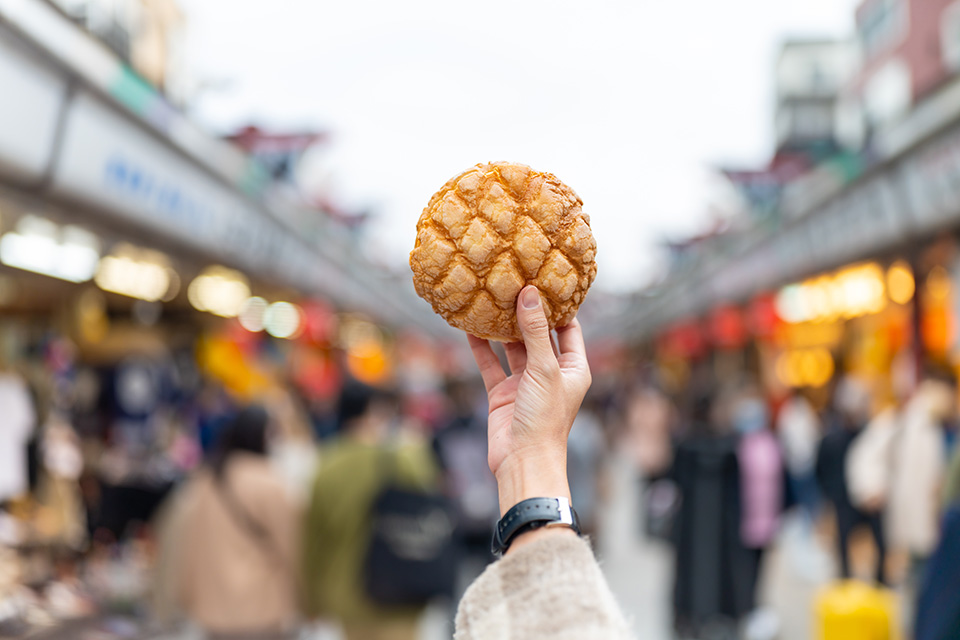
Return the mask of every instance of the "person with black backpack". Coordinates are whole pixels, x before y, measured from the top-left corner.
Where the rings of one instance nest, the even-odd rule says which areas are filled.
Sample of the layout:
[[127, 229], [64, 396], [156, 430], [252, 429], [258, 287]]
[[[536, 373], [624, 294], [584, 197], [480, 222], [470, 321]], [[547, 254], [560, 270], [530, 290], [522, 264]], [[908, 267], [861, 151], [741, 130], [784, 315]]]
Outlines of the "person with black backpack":
[[433, 438], [433, 446], [441, 466], [444, 491], [451, 501], [456, 519], [456, 536], [461, 548], [461, 559], [471, 566], [468, 577], [472, 580], [493, 557], [490, 551], [490, 539], [493, 523], [499, 518], [499, 506], [496, 480], [488, 466], [487, 426], [483, 416], [478, 415], [476, 386], [466, 381], [457, 380], [447, 383], [446, 394], [451, 406], [449, 419]]
[[320, 451], [320, 461], [304, 523], [303, 571], [305, 612], [308, 617], [335, 620], [342, 624], [347, 640], [413, 640], [416, 636], [418, 619], [429, 599], [452, 589], [454, 562], [452, 556], [453, 518], [438, 491], [438, 472], [433, 452], [426, 442], [392, 434], [397, 415], [396, 401], [390, 393], [352, 381], [343, 388], [338, 407], [339, 434]]

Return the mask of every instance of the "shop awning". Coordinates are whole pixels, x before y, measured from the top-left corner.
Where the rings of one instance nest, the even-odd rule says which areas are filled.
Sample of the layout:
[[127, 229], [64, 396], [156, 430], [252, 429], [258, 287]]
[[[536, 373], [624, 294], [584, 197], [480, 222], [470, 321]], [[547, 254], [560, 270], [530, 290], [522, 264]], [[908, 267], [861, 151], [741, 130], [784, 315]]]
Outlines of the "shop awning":
[[743, 302], [754, 295], [848, 263], [895, 251], [960, 223], [960, 79], [942, 89], [895, 128], [877, 137], [875, 147], [884, 158], [848, 185], [815, 172], [791, 185], [777, 224], [753, 228], [727, 240], [725, 249], [701, 257], [698, 263], [674, 273], [654, 289], [634, 298], [625, 315], [605, 318], [603, 331], [640, 339], [677, 320], [700, 315], [721, 304]]
[[356, 253], [342, 250], [350, 243], [343, 230], [289, 203], [273, 201], [262, 191], [264, 177], [255, 162], [231, 145], [201, 132], [125, 66], [111, 52], [40, 0], [0, 0], [0, 182], [54, 204], [78, 222], [87, 217], [137, 230], [138, 235], [178, 246], [201, 258], [241, 269], [252, 277], [294, 289], [305, 295], [322, 295], [344, 308], [368, 313], [388, 325], [418, 325], [437, 332], [447, 328], [413, 293], [412, 285], [401, 287]]

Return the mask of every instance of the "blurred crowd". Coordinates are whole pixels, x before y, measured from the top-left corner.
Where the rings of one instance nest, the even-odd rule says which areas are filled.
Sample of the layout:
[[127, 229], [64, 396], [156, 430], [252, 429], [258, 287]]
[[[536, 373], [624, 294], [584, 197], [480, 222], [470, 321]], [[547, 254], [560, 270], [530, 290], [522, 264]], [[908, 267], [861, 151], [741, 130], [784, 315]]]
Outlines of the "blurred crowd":
[[775, 397], [747, 376], [707, 377], [673, 399], [648, 383], [627, 399], [624, 424], [635, 462], [643, 478], [646, 534], [667, 540], [675, 546], [674, 623], [679, 638], [725, 637], [773, 638], [778, 636], [779, 616], [764, 606], [761, 576], [773, 547], [783, 546], [796, 573], [809, 582], [828, 584], [832, 577], [885, 587], [894, 587], [905, 601], [902, 621], [918, 639], [955, 637], [960, 619], [955, 579], [945, 578], [957, 574], [956, 522], [960, 509], [960, 450], [956, 449], [957, 383], [950, 371], [931, 368], [916, 385], [894, 384], [892, 394], [865, 377], [838, 374], [825, 389], [791, 389]]
[[[348, 639], [417, 638], [426, 607], [442, 611], [450, 632], [456, 602], [492, 559], [489, 538], [499, 514], [497, 485], [487, 463], [487, 397], [478, 378], [407, 366], [394, 375], [362, 382], [344, 365], [329, 386], [304, 387], [281, 364], [254, 395], [237, 383], [242, 359], [227, 367], [204, 364], [203, 338], [153, 354], [132, 349], [116, 360], [92, 359], [64, 336], [47, 331], [0, 373], [0, 632], [8, 635], [121, 613], [143, 632], [199, 628], [213, 637], [287, 638], [302, 628], [334, 628]], [[950, 638], [960, 619], [957, 586], [960, 528], [960, 449], [956, 449], [957, 382], [950, 369], [928, 366], [920, 376], [901, 375], [897, 365], [889, 379], [839, 372], [823, 388], [772, 388], [749, 375], [700, 367], [681, 385], [655, 365], [612, 367], [598, 359], [597, 380], [570, 432], [567, 467], [573, 503], [601, 558], [605, 556], [604, 511], [622, 497], [610, 485], [616, 460], [629, 463], [642, 488], [636, 538], [674, 551], [673, 618], [678, 638], [775, 638], [779, 622], [764, 595], [771, 557], [781, 554], [803, 580], [823, 586], [842, 578], [897, 591], [905, 603], [903, 616], [918, 640]], [[266, 347], [254, 359], [277, 355]]]
[[[169, 341], [162, 351], [127, 345], [117, 358], [93, 357], [63, 335], [49, 331], [16, 343], [0, 377], [0, 585], [0, 636], [19, 635], [120, 614], [144, 634], [189, 624], [214, 632], [286, 633], [313, 617], [339, 621], [351, 637], [400, 637], [410, 637], [426, 601], [452, 597], [490, 561], [489, 530], [498, 513], [496, 483], [486, 463], [485, 395], [478, 381], [447, 376], [427, 357], [393, 361], [406, 372], [401, 386], [373, 376], [381, 368], [351, 364], [349, 352], [302, 343], [285, 350], [268, 341], [241, 347], [221, 333]], [[391, 487], [410, 487], [443, 508], [426, 538], [415, 530], [400, 546], [429, 544], [445, 551], [438, 578], [421, 593], [404, 594], [408, 602], [390, 602], [382, 616], [367, 596], [364, 574], [372, 528], [371, 504]], [[300, 376], [301, 362], [307, 354], [321, 354], [328, 365]]]
[[[67, 621], [123, 613], [147, 630], [194, 628], [229, 637], [285, 638], [300, 628], [332, 625], [349, 639], [415, 638], [427, 605], [442, 608], [451, 632], [456, 601], [492, 559], [489, 536], [499, 515], [497, 485], [487, 463], [486, 396], [478, 378], [450, 376], [431, 394], [406, 385], [363, 383], [346, 374], [331, 394], [311, 398], [295, 385], [274, 385], [253, 401], [199, 370], [190, 352], [165, 358], [127, 357], [107, 367], [82, 364], [68, 339], [52, 335], [28, 358], [4, 368], [0, 381], [0, 456], [0, 630], [10, 635]], [[614, 499], [609, 477], [615, 458], [630, 463], [643, 490], [637, 537], [674, 548], [673, 619], [678, 638], [775, 638], [778, 621], [762, 594], [771, 552], [784, 551], [797, 574], [812, 584], [847, 578], [899, 591], [917, 639], [949, 637], [959, 620], [956, 588], [960, 518], [960, 451], [956, 444], [957, 382], [950, 370], [930, 367], [915, 381], [904, 375], [883, 386], [865, 375], [837, 374], [826, 388], [770, 391], [748, 375], [697, 375], [683, 386], [664, 384], [663, 371], [644, 367], [629, 375], [601, 375], [575, 421], [568, 447], [569, 486], [583, 525], [603, 558], [603, 512]], [[426, 563], [416, 576], [403, 575], [403, 555]]]

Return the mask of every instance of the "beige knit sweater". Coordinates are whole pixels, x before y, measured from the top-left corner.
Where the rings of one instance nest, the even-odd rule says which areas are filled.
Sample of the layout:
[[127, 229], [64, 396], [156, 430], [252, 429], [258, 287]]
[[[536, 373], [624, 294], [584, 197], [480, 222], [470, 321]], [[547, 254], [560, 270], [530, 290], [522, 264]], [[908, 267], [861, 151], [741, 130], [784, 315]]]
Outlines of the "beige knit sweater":
[[627, 640], [632, 637], [625, 620], [586, 541], [572, 536], [548, 536], [517, 549], [489, 567], [470, 587], [461, 601], [457, 614], [455, 640], [529, 640], [543, 638], [554, 640]]

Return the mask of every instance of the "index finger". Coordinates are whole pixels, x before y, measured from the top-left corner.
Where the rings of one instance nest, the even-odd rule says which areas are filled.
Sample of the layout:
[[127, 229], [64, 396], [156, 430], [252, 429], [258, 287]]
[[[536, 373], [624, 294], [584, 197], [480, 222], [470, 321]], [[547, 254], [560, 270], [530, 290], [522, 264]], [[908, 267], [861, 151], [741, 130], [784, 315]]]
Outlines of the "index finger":
[[560, 354], [575, 353], [586, 357], [585, 346], [581, 326], [578, 319], [574, 318], [570, 323], [563, 327], [557, 327], [556, 332], [558, 340]]
[[485, 388], [488, 393], [501, 382], [507, 378], [499, 359], [493, 351], [488, 341], [477, 337], [471, 334], [467, 334], [468, 341], [474, 358], [478, 366]]
[[527, 362], [526, 346], [521, 342], [515, 342], [513, 343], [506, 343], [504, 347], [511, 373], [514, 374], [522, 374]]

